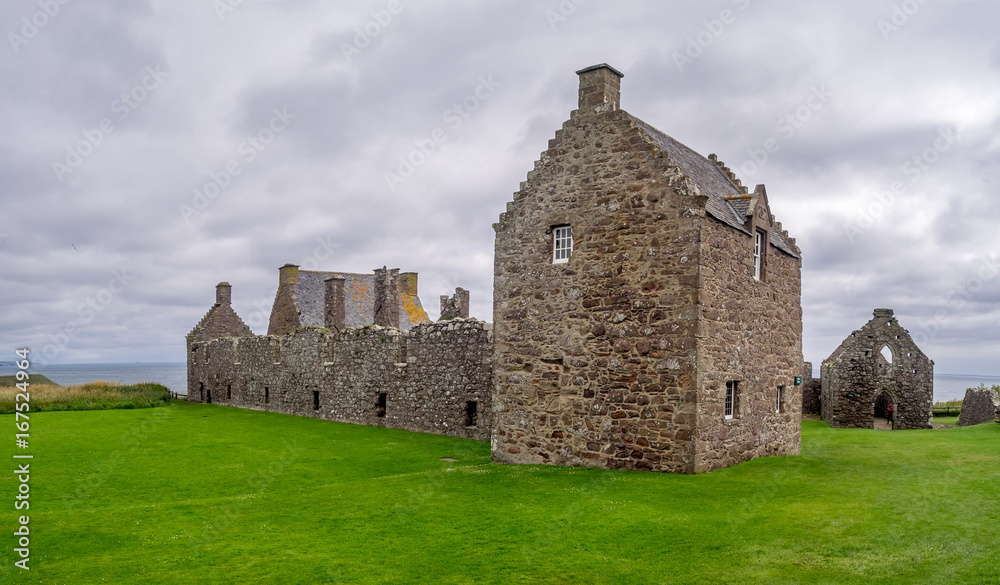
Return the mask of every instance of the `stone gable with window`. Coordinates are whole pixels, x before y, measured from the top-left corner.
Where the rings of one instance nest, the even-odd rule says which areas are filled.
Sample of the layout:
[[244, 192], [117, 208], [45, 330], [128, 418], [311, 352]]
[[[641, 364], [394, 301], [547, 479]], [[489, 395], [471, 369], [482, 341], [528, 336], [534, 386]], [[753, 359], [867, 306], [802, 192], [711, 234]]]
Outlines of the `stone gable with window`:
[[855, 331], [821, 364], [821, 417], [833, 427], [874, 428], [875, 418], [886, 418], [886, 409], [893, 406], [892, 429], [932, 429], [933, 415], [933, 362], [919, 349], [907, 330], [898, 323], [892, 309], [880, 308], [874, 310], [873, 318], [860, 329]]
[[772, 216], [763, 184], [749, 192], [714, 155], [705, 157], [619, 108], [621, 74], [605, 64], [580, 70], [579, 106], [553, 138], [495, 226], [493, 458], [497, 462], [553, 464], [690, 473], [710, 471], [761, 456], [799, 453], [801, 394], [795, 380], [802, 368], [799, 248]]

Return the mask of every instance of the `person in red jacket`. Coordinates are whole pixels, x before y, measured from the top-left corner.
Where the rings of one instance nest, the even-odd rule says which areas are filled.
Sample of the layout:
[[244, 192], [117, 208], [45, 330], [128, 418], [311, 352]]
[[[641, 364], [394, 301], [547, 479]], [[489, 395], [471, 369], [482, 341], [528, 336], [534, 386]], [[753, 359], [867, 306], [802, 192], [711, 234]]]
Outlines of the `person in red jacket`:
[[893, 421], [893, 406], [894, 405], [890, 404], [887, 407], [886, 416], [887, 420], [890, 424], [891, 425]]

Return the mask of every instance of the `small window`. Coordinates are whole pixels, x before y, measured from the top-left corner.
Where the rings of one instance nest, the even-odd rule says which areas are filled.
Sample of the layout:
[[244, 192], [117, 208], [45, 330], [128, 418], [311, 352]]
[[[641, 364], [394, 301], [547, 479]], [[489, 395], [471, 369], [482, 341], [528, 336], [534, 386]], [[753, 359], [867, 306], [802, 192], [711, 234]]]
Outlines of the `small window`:
[[227, 385], [227, 400], [231, 400], [231, 385]]
[[784, 402], [784, 385], [778, 385], [776, 391], [775, 413], [782, 413], [785, 411]]
[[753, 255], [754, 266], [754, 271], [753, 275], [755, 280], [762, 280], [763, 272], [763, 258], [765, 247], [765, 234], [761, 231], [755, 231], [754, 256]]
[[567, 225], [553, 228], [554, 237], [553, 258], [553, 263], [566, 263], [572, 253], [573, 246], [572, 227]]
[[314, 412], [319, 410], [320, 402], [320, 392], [318, 391], [313, 391], [313, 408]]
[[264, 391], [265, 389], [264, 398], [264, 402], [265, 404], [269, 403], [269, 388], [265, 386]]
[[208, 391], [207, 389], [207, 398], [206, 402], [210, 404], [212, 403], [212, 396], [210, 388]]
[[376, 416], [377, 417], [381, 418], [386, 416], [387, 394], [383, 392], [384, 393], [378, 393], [377, 401]]
[[477, 412], [478, 408], [477, 401], [467, 401], [466, 404], [465, 414], [466, 424], [467, 427], [473, 427], [477, 426], [478, 420], [478, 414]]
[[732, 419], [737, 417], [739, 413], [739, 396], [738, 381], [730, 381], [726, 383], [726, 389], [724, 413], [725, 419]]
[[203, 382], [199, 382], [199, 398], [200, 400], [204, 400], [204, 384]]

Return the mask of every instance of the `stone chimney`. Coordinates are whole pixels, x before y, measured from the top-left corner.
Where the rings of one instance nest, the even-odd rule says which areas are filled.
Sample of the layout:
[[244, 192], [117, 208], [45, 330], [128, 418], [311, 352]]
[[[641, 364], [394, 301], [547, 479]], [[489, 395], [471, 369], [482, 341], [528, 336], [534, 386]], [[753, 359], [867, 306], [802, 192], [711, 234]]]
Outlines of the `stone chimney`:
[[882, 317], [885, 318], [892, 318], [894, 314], [893, 309], [885, 308], [876, 308], [873, 313], [876, 318]]
[[299, 267], [300, 266], [288, 263], [283, 266], [279, 269], [279, 286], [283, 284], [291, 285], [298, 284], [298, 277]]
[[399, 287], [401, 294], [404, 294], [412, 296], [416, 296], [418, 293], [418, 274], [414, 272], [408, 272], [399, 274]]
[[399, 307], [400, 303], [399, 280], [399, 269], [387, 269], [384, 265], [383, 268], [374, 270], [374, 324], [389, 327], [399, 328]]
[[231, 305], [231, 285], [227, 282], [220, 282], [216, 288], [216, 305]]
[[458, 287], [452, 297], [445, 295], [440, 295], [441, 311], [439, 320], [447, 320], [457, 318], [467, 319], [469, 316], [469, 291]]
[[582, 69], [576, 72], [579, 76], [579, 109], [593, 111], [597, 108], [602, 108], [606, 110], [619, 110], [620, 96], [620, 82], [623, 74], [610, 66], [603, 63]]
[[335, 332], [341, 332], [345, 327], [346, 318], [345, 301], [345, 279], [342, 277], [332, 277], [325, 280], [325, 299], [324, 322], [325, 327]]

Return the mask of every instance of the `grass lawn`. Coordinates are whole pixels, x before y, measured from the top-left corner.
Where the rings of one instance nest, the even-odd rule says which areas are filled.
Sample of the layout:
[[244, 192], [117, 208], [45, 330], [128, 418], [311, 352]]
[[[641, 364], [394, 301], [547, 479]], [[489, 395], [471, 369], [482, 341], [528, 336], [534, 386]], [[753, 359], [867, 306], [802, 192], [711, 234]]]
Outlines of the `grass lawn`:
[[[32, 415], [30, 488], [31, 571], [14, 569], [13, 438], [4, 441], [2, 491], [11, 502], [2, 536], [0, 582], [59, 584], [251, 584], [388, 583], [451, 584], [512, 583], [619, 584], [684, 583], [967, 584], [1000, 582], [1000, 427], [994, 423], [956, 429], [886, 432], [834, 429], [810, 420], [803, 424], [802, 457], [766, 458], [700, 476], [490, 464], [488, 443], [176, 401], [171, 406], [141, 410], [46, 412]], [[4, 415], [0, 422], [13, 435], [14, 416]]]

